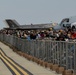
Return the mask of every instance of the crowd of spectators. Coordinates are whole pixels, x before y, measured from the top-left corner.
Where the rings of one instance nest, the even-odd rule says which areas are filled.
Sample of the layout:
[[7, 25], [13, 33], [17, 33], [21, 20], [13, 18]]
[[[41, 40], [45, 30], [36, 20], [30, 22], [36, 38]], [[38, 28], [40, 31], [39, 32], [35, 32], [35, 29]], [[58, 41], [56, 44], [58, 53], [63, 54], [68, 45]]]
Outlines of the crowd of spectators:
[[18, 38], [30, 40], [41, 39], [39, 40], [46, 39], [52, 39], [58, 41], [62, 41], [75, 40], [76, 38], [76, 30], [75, 30], [70, 29], [72, 28], [63, 30], [62, 29], [58, 30], [57, 31], [52, 29], [51, 27], [50, 29], [45, 30], [47, 29], [43, 30], [5, 30], [7, 29], [0, 30], [0, 33], [3, 33], [4, 34], [17, 36]]

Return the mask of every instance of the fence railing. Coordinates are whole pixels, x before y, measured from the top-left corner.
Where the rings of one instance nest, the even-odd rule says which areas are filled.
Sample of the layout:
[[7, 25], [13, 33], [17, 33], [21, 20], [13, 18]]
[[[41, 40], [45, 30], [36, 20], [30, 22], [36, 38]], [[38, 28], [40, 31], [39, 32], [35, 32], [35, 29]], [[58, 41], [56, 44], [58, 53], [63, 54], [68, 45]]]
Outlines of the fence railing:
[[66, 70], [70, 70], [69, 69], [73, 71], [75, 74], [76, 72], [76, 42], [71, 42], [67, 41], [69, 42], [63, 41], [59, 41], [45, 40], [29, 40], [29, 41], [25, 39], [21, 39], [12, 35], [0, 34], [0, 39], [1, 41], [5, 41], [5, 42], [10, 44], [15, 47], [19, 50], [21, 50], [21, 51], [33, 56], [34, 56], [43, 60], [49, 62], [60, 65], [60, 66], [65, 67]]

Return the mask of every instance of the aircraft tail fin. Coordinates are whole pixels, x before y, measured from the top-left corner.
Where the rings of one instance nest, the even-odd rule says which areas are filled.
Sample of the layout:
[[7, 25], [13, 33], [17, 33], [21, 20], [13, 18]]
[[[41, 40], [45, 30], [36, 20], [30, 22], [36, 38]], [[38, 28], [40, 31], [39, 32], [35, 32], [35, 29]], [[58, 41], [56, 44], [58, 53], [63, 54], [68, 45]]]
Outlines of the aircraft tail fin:
[[16, 20], [7, 19], [5, 20], [6, 24], [10, 27], [8, 28], [16, 28], [20, 26], [20, 25]]

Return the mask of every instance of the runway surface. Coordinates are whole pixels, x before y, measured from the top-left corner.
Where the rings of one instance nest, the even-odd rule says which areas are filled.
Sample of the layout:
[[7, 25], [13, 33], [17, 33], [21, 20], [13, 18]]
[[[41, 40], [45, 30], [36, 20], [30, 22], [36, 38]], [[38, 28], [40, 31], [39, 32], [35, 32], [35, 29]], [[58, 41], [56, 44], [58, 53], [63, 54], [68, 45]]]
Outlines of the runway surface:
[[62, 74], [57, 74], [56, 72], [49, 70], [51, 69], [46, 69], [46, 68], [39, 65], [34, 62], [28, 60], [23, 57], [18, 55], [17, 53], [13, 52], [13, 50], [4, 44], [0, 42], [0, 75], [60, 75]]

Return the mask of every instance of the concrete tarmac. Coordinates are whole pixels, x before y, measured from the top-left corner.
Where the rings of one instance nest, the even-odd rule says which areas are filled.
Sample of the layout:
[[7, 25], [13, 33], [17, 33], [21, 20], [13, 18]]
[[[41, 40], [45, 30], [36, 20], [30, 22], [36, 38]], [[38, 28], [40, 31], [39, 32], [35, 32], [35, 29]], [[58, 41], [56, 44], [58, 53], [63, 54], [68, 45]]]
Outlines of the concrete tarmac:
[[[0, 43], [0, 48], [5, 52], [8, 57], [9, 57], [17, 63], [26, 69], [34, 75], [63, 75], [61, 74], [57, 74], [56, 72], [49, 69], [41, 66], [37, 64], [34, 62], [30, 61], [23, 57], [18, 55], [17, 53], [13, 52], [13, 50], [1, 42]], [[1, 59], [0, 62], [0, 75], [12, 75], [12, 73], [10, 71], [2, 61]]]

